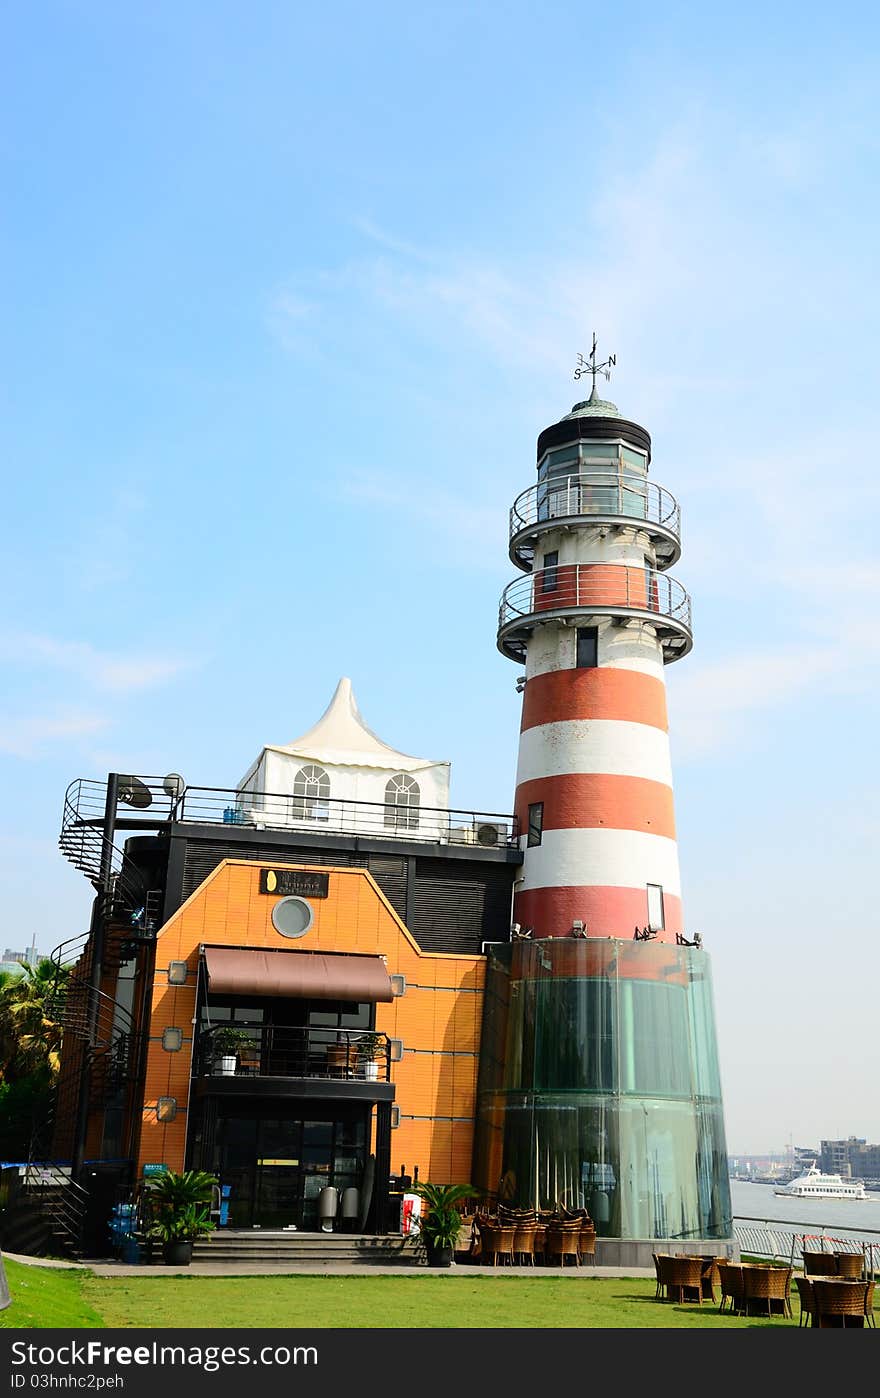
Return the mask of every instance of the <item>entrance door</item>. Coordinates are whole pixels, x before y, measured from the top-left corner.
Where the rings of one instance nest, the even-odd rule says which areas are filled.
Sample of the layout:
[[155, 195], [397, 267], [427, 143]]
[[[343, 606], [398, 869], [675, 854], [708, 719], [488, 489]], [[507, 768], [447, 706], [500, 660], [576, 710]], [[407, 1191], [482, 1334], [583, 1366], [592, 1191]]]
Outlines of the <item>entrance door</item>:
[[[369, 1108], [363, 1104], [341, 1104], [321, 1118], [317, 1102], [309, 1119], [302, 1116], [302, 1102], [296, 1116], [282, 1117], [283, 1103], [273, 1102], [271, 1107], [236, 1107], [240, 1115], [219, 1117], [210, 1166], [224, 1185], [231, 1185], [230, 1224], [237, 1228], [280, 1229], [294, 1224], [299, 1230], [316, 1231], [320, 1228], [318, 1203], [321, 1190], [330, 1184], [338, 1189], [340, 1204], [343, 1188], [362, 1185], [369, 1138]], [[260, 1116], [260, 1110], [272, 1110], [273, 1116]]]
[[301, 1124], [298, 1119], [264, 1118], [258, 1122], [254, 1222], [267, 1229], [279, 1229], [292, 1224], [300, 1227], [301, 1213]]

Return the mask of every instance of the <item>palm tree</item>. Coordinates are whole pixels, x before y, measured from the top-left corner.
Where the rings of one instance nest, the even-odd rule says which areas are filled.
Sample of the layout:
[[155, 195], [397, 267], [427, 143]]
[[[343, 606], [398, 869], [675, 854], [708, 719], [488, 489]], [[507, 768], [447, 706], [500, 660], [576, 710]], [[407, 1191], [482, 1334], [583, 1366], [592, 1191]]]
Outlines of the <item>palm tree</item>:
[[69, 972], [48, 958], [42, 958], [35, 966], [25, 965], [23, 975], [11, 977], [0, 989], [0, 1079], [13, 1080], [46, 1066], [52, 1078], [56, 1075], [60, 1064], [62, 1028], [55, 1011], [54, 1003], [59, 988], [64, 982]]

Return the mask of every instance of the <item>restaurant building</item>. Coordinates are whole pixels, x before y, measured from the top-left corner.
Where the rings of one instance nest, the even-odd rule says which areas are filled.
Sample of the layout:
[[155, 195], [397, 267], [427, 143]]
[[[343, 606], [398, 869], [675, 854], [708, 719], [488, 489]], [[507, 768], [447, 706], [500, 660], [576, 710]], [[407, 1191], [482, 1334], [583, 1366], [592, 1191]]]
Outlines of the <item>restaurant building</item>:
[[667, 571], [680, 557], [680, 514], [674, 497], [648, 479], [651, 437], [594, 393], [538, 438], [537, 481], [518, 497], [511, 512], [510, 558], [522, 575], [503, 592], [497, 638], [500, 651], [522, 667], [523, 712], [514, 813], [498, 816], [449, 808], [449, 763], [411, 757], [382, 742], [364, 723], [345, 678], [318, 724], [292, 743], [264, 746], [238, 783], [227, 790], [192, 787], [178, 774], [75, 781], [66, 795], [61, 847], [97, 890], [90, 932], [57, 952], [75, 970], [67, 994], [65, 1048], [50, 1154], [96, 1193], [134, 1183], [161, 1166], [211, 1169], [226, 1188], [230, 1227], [316, 1229], [323, 1189], [336, 1188], [351, 1226], [380, 1235], [400, 1227], [394, 1189], [404, 1171], [438, 1182], [474, 1182], [487, 1197], [535, 1207], [587, 1207], [605, 1260], [642, 1260], [658, 1238], [715, 1244], [733, 1238], [709, 962], [700, 935], [686, 936], [675, 838], [663, 671], [692, 648], [690, 598]]

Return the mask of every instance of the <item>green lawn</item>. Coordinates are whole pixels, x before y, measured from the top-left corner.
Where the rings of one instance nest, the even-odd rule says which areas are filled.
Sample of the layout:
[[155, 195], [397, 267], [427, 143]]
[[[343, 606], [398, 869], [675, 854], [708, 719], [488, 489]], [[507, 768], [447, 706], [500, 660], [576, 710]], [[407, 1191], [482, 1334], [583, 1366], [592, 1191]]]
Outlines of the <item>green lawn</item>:
[[418, 1272], [410, 1276], [268, 1276], [244, 1278], [158, 1276], [103, 1278], [84, 1270], [62, 1272], [5, 1261], [13, 1304], [0, 1314], [0, 1326], [19, 1328], [41, 1327], [296, 1328], [584, 1328], [739, 1329], [773, 1326], [797, 1327], [797, 1302], [794, 1298], [795, 1319], [721, 1316], [715, 1304], [677, 1305], [655, 1301], [653, 1279], [632, 1279], [535, 1277], [435, 1276]]

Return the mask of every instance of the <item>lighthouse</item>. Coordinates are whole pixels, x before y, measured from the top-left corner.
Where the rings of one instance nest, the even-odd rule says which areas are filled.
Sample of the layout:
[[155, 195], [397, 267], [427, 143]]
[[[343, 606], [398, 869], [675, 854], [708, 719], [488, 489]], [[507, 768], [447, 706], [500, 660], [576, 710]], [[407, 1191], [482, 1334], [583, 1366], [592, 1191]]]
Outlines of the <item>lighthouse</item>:
[[681, 551], [681, 511], [673, 493], [653, 479], [651, 434], [597, 393], [596, 378], [609, 376], [614, 357], [599, 363], [595, 335], [590, 356], [580, 359], [576, 377], [592, 376], [591, 394], [537, 436], [537, 479], [517, 496], [510, 511], [509, 552], [520, 575], [503, 590], [496, 641], [501, 652], [524, 668], [517, 682], [522, 698], [515, 804], [523, 862], [515, 884], [510, 941], [488, 944], [474, 1162], [475, 1182], [490, 1195], [533, 1210], [582, 1210], [595, 1221], [601, 1262], [651, 1266], [651, 1252], [676, 1240], [692, 1251], [735, 1254], [709, 959], [700, 934], [685, 935], [674, 814], [664, 672], [692, 649], [691, 598], [674, 573]]
[[665, 668], [691, 650], [691, 604], [687, 592], [669, 571], [680, 555], [680, 509], [672, 493], [648, 478], [652, 439], [643, 427], [622, 417], [614, 404], [597, 396], [594, 377], [609, 365], [597, 365], [595, 342], [588, 369], [593, 375], [593, 392], [538, 438], [537, 482], [517, 496], [510, 513], [510, 558], [525, 574], [505, 589], [500, 608], [498, 643], [503, 653], [526, 666], [515, 805], [524, 847], [524, 866], [515, 897], [514, 921], [537, 936], [631, 936], [636, 928], [647, 937], [673, 941], [684, 932], [667, 723]]

